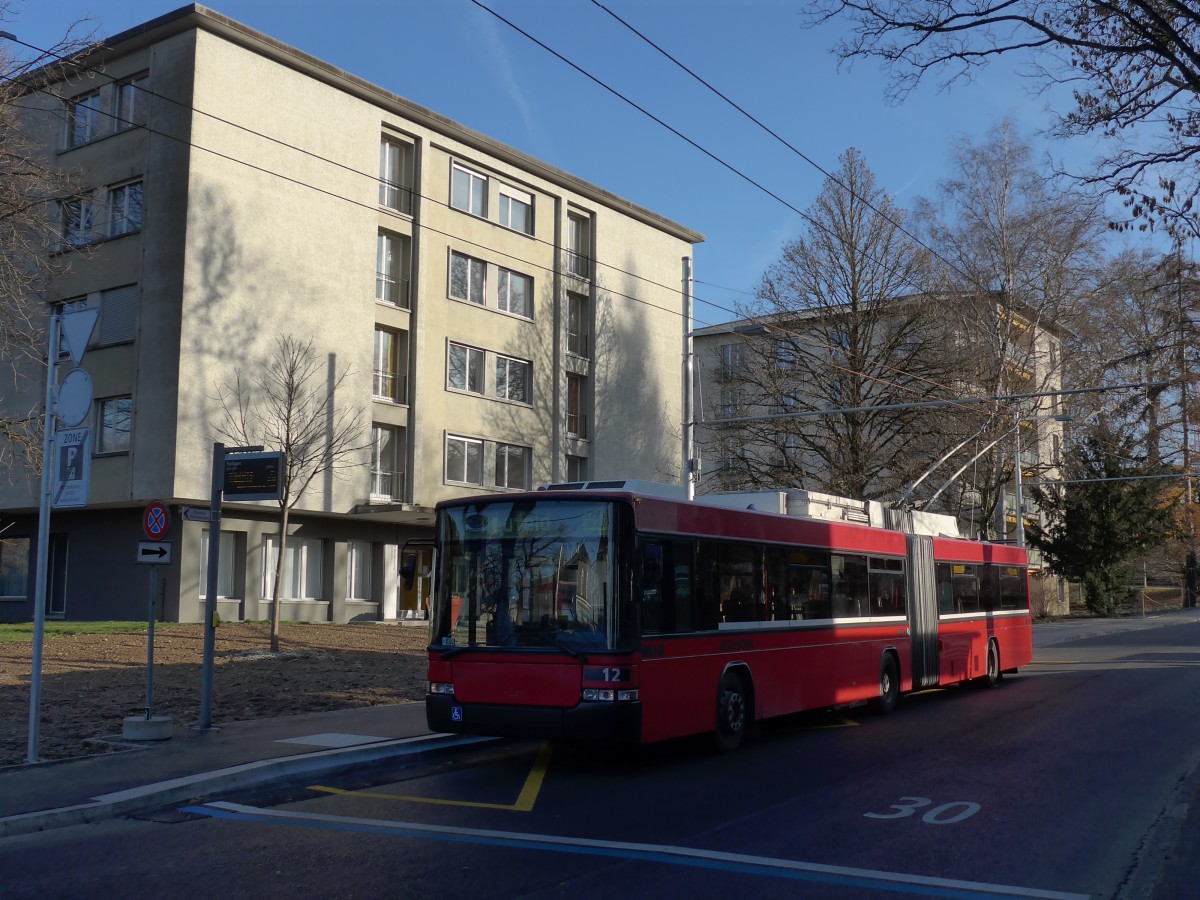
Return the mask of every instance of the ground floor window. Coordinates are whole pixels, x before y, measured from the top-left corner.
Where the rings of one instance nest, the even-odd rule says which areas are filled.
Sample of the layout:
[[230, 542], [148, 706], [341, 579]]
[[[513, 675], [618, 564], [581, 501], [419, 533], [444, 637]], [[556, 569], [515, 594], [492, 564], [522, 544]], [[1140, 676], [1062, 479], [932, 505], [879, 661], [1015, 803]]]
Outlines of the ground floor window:
[[[281, 599], [302, 600], [320, 599], [322, 593], [323, 547], [322, 540], [289, 536], [284, 549], [283, 571], [280, 587]], [[279, 557], [279, 536], [268, 536], [266, 540], [263, 565], [262, 597], [269, 600], [274, 599], [273, 587], [276, 564]]]
[[0, 540], [0, 598], [16, 598], [25, 599], [28, 595], [30, 538], [15, 537]]
[[[218, 545], [218, 567], [216, 596], [220, 598], [238, 597], [238, 593], [234, 588], [234, 565], [237, 535], [232, 532], [220, 532]], [[206, 528], [202, 533], [200, 561], [200, 598], [207, 598], [208, 559], [210, 532]]]
[[371, 543], [363, 541], [350, 541], [348, 545], [347, 560], [347, 599], [370, 600]]

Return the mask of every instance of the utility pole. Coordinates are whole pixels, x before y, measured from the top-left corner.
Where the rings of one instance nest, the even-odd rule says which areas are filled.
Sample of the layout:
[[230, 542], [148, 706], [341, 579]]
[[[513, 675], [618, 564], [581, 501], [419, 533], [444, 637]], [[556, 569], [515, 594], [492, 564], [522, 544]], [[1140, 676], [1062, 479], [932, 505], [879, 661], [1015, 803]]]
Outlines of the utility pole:
[[1197, 555], [1193, 500], [1193, 476], [1190, 456], [1189, 381], [1189, 373], [1187, 365], [1186, 345], [1188, 317], [1184, 303], [1183, 280], [1183, 261], [1181, 243], [1176, 242], [1177, 274], [1176, 288], [1180, 319], [1180, 336], [1179, 345], [1181, 422], [1182, 430], [1182, 451], [1185, 487], [1185, 515], [1188, 538], [1188, 548], [1186, 560], [1186, 587], [1184, 601], [1184, 608], [1195, 608], [1197, 603]]
[[690, 257], [682, 257], [683, 320], [683, 343], [682, 388], [683, 394], [682, 449], [683, 483], [688, 501], [694, 500], [696, 483], [694, 436], [695, 421], [693, 388], [694, 370], [692, 296], [693, 280]]

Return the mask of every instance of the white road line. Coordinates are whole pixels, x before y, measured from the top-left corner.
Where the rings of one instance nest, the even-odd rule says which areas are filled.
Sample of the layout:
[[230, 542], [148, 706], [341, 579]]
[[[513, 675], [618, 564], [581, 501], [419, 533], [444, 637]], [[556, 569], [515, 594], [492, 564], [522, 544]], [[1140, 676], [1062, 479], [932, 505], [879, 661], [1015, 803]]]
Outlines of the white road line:
[[225, 802], [215, 802], [187, 809], [200, 813], [225, 813], [262, 820], [274, 820], [284, 824], [300, 824], [347, 829], [358, 827], [400, 834], [418, 833], [454, 839], [466, 839], [580, 852], [603, 852], [607, 855], [625, 855], [657, 858], [665, 862], [721, 864], [731, 867], [752, 867], [768, 871], [802, 873], [817, 881], [851, 881], [860, 885], [886, 889], [889, 885], [925, 888], [945, 896], [1027, 898], [1031, 900], [1089, 900], [1090, 895], [856, 868], [668, 845], [636, 843], [484, 829], [285, 811]]

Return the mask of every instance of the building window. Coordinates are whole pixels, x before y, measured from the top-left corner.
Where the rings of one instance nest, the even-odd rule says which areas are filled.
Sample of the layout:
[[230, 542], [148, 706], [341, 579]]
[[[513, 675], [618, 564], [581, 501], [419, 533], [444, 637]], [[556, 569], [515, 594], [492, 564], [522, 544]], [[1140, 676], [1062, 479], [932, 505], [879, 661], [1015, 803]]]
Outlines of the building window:
[[529, 486], [529, 463], [531, 455], [530, 448], [515, 445], [503, 444], [496, 444], [495, 475], [496, 486], [505, 488], [526, 490]]
[[401, 430], [395, 427], [383, 425], [374, 425], [372, 431], [371, 490], [371, 499], [400, 500], [404, 495], [404, 481], [402, 464]]
[[566, 423], [566, 431], [569, 436], [580, 438], [587, 438], [587, 419], [584, 409], [584, 380], [582, 376], [571, 374], [567, 374], [566, 408], [567, 412]]
[[587, 480], [587, 458], [573, 455], [566, 455], [566, 480], [569, 482], [583, 482]]
[[[219, 537], [218, 556], [218, 569], [216, 589], [216, 596], [220, 598], [235, 597], [234, 584], [234, 557], [236, 550], [236, 533], [222, 530]], [[200, 560], [200, 598], [207, 598], [208, 557], [210, 534], [209, 529], [203, 529], [202, 534]]]
[[405, 379], [400, 370], [400, 334], [394, 331], [377, 327], [375, 333], [373, 372], [373, 397], [379, 399], [402, 403], [406, 402]]
[[527, 318], [531, 318], [531, 302], [533, 286], [532, 277], [501, 268], [498, 273], [498, 305], [499, 309]]
[[485, 304], [485, 289], [486, 265], [484, 261], [451, 251], [450, 288], [449, 293], [452, 298], [471, 302], [481, 305]]
[[502, 185], [499, 189], [499, 220], [500, 224], [513, 230], [528, 234], [533, 234], [533, 216], [532, 195]]
[[412, 162], [412, 146], [406, 143], [382, 138], [380, 149], [379, 205], [406, 214], [411, 214], [412, 210], [411, 170]]
[[0, 597], [25, 599], [29, 592], [29, 565], [30, 539], [24, 537], [0, 538]]
[[591, 277], [591, 269], [590, 224], [589, 219], [581, 215], [569, 213], [566, 238], [567, 242], [567, 272], [575, 277], [589, 281]]
[[590, 332], [588, 310], [588, 298], [584, 295], [568, 291], [567, 349], [570, 354], [583, 358], [590, 358]]
[[132, 400], [130, 396], [101, 399], [97, 405], [97, 429], [96, 454], [129, 453], [132, 418]]
[[497, 356], [496, 363], [496, 394], [497, 398], [523, 403], [530, 403], [530, 363], [503, 356]]
[[484, 218], [487, 213], [487, 192], [488, 178], [455, 163], [452, 167], [451, 206]]
[[97, 327], [97, 345], [104, 346], [132, 341], [135, 337], [138, 296], [138, 286], [134, 284], [105, 290], [100, 292], [101, 317]]
[[116, 116], [119, 123], [127, 128], [146, 124], [148, 99], [146, 91], [149, 83], [149, 75], [145, 73], [118, 83], [116, 89]]
[[100, 125], [100, 94], [98, 91], [74, 98], [68, 102], [68, 123], [67, 142], [69, 147], [75, 147], [92, 141], [99, 135]]
[[[321, 598], [323, 584], [323, 545], [321, 540], [290, 536], [285, 547], [280, 592], [281, 599], [296, 600], [313, 600]], [[277, 535], [267, 536], [264, 557], [262, 595], [264, 599], [273, 600], [272, 592], [276, 563], [279, 556], [279, 540]]]
[[407, 258], [408, 238], [380, 230], [377, 240], [377, 261], [376, 300], [405, 309], [409, 308], [407, 272]]
[[477, 485], [483, 485], [482, 463], [483, 457], [483, 442], [478, 440], [448, 435], [446, 439], [445, 460], [445, 481]]
[[447, 362], [447, 383], [449, 388], [480, 394], [484, 392], [483, 378], [484, 366], [484, 351], [479, 349], [451, 342], [448, 347]]
[[720, 345], [720, 366], [719, 377], [727, 379], [739, 378], [744, 372], [743, 359], [743, 343], [731, 343]]
[[356, 600], [370, 600], [371, 544], [365, 541], [349, 541], [347, 547], [347, 575], [346, 598]]
[[94, 204], [90, 198], [81, 198], [73, 200], [63, 201], [61, 206], [63, 227], [62, 240], [64, 245], [74, 247], [89, 244], [92, 240], [94, 220]]
[[109, 235], [113, 237], [137, 232], [142, 229], [143, 211], [143, 182], [139, 180], [111, 188], [109, 192]]

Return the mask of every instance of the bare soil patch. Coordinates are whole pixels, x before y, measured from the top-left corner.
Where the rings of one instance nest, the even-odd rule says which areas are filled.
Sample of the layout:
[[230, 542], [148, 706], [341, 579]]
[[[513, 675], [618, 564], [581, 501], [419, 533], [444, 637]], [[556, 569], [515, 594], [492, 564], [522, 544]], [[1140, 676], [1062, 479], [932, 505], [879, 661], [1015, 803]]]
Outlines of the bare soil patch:
[[[211, 716], [214, 723], [419, 700], [425, 694], [427, 630], [423, 627], [376, 624], [340, 625], [282, 624], [279, 654], [270, 653], [269, 625], [261, 623], [223, 623], [216, 632]], [[38, 750], [41, 759], [62, 759], [106, 751], [105, 740], [120, 736], [125, 716], [144, 714], [146, 703], [147, 635], [143, 632], [46, 636], [43, 646]], [[152, 713], [171, 717], [175, 726], [195, 725], [199, 717], [203, 654], [203, 625], [171, 624], [155, 626]], [[0, 643], [0, 766], [23, 764], [27, 758], [32, 643]]]

